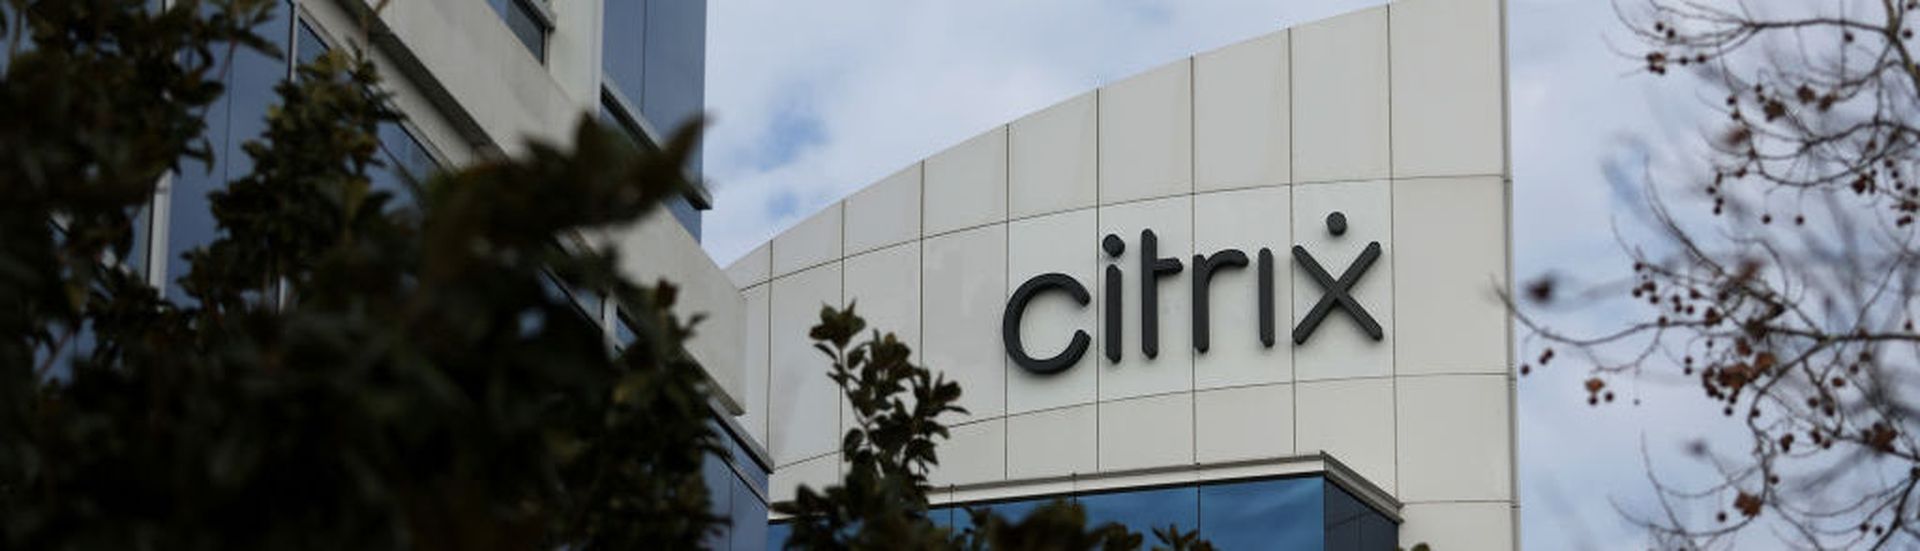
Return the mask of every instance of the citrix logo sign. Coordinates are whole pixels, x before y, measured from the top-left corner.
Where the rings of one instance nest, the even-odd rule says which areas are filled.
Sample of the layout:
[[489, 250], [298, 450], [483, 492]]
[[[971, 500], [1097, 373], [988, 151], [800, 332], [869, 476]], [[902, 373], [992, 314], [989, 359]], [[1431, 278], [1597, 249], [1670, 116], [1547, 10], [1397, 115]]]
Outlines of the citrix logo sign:
[[[1032, 358], [1020, 337], [1021, 322], [1029, 302], [1049, 291], [1065, 292], [1083, 308], [1092, 298], [1084, 285], [1072, 277], [1058, 272], [1037, 275], [1018, 287], [1007, 302], [1002, 319], [1002, 337], [1007, 354], [1022, 368], [1038, 374], [1060, 373], [1078, 363], [1092, 340], [1086, 330], [1076, 330], [1066, 348], [1050, 358]], [[1304, 344], [1335, 309], [1343, 310], [1362, 331], [1376, 341], [1384, 338], [1381, 327], [1352, 295], [1353, 288], [1383, 253], [1379, 241], [1370, 242], [1337, 280], [1304, 248], [1295, 244], [1291, 250], [1294, 260], [1325, 292], [1291, 332], [1295, 345]], [[1139, 235], [1140, 352], [1150, 359], [1158, 356], [1158, 314], [1159, 280], [1184, 270], [1180, 258], [1159, 258], [1157, 236], [1148, 228]], [[1250, 261], [1241, 250], [1227, 249], [1208, 255], [1195, 254], [1192, 259], [1192, 343], [1198, 354], [1208, 352], [1210, 339], [1209, 292], [1212, 276], [1227, 270], [1245, 269]], [[1112, 362], [1122, 359], [1122, 269], [1116, 264], [1105, 268], [1104, 317], [1105, 334], [1116, 336], [1104, 342], [1104, 355]], [[1275, 346], [1274, 263], [1272, 251], [1264, 247], [1258, 251], [1257, 267], [1259, 339], [1268, 348]], [[1109, 257], [1119, 259], [1126, 251], [1126, 243], [1119, 235], [1107, 234], [1100, 244]], [[1344, 214], [1335, 211], [1326, 217], [1327, 230], [1336, 237], [1344, 235], [1348, 227]]]

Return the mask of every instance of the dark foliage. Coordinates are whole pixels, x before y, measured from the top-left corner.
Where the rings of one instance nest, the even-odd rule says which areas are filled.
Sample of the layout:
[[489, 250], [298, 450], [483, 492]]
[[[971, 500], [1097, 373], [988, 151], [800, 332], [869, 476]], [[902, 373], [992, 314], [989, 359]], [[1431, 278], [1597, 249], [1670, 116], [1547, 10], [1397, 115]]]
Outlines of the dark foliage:
[[[187, 253], [189, 304], [169, 303], [116, 260], [129, 254], [132, 217], [167, 171], [199, 170], [209, 156], [198, 114], [222, 93], [214, 67], [235, 48], [266, 48], [250, 31], [279, 1], [182, 1], [159, 13], [137, 0], [9, 1], [7, 28], [16, 44], [0, 95], [0, 156], [0, 356], [0, 547], [33, 549], [360, 548], [468, 549], [693, 547], [715, 524], [699, 474], [702, 455], [714, 448], [704, 381], [680, 347], [692, 327], [670, 316], [671, 285], [637, 286], [616, 275], [612, 252], [570, 245], [577, 232], [632, 221], [685, 187], [679, 171], [696, 137], [684, 130], [660, 151], [639, 151], [618, 136], [583, 120], [569, 149], [540, 144], [523, 156], [432, 178], [412, 207], [369, 188], [379, 122], [391, 119], [370, 63], [343, 50], [323, 56], [278, 89], [282, 104], [269, 115], [268, 130], [245, 147], [256, 168], [212, 197], [221, 239]], [[640, 339], [618, 356], [546, 279], [550, 272], [568, 286], [604, 290], [638, 319]]]
[[[281, 85], [264, 134], [244, 145], [254, 168], [211, 196], [220, 238], [182, 255], [188, 301], [170, 302], [128, 267], [136, 215], [168, 173], [205, 169], [212, 156], [200, 116], [222, 93], [218, 68], [240, 48], [278, 54], [250, 30], [281, 3], [276, 0], [178, 0], [161, 12], [142, 0], [5, 0], [0, 23], [10, 46], [0, 96], [0, 318], [0, 549], [583, 549], [694, 548], [724, 520], [710, 516], [701, 458], [716, 451], [707, 383], [682, 347], [694, 327], [670, 315], [676, 289], [665, 282], [643, 287], [620, 276], [613, 251], [591, 247], [577, 236], [653, 214], [664, 199], [689, 191], [681, 170], [697, 139], [697, 126], [683, 130], [661, 147], [643, 149], [583, 118], [568, 145], [535, 144], [523, 155], [433, 176], [410, 198], [371, 189], [379, 123], [394, 120], [370, 62], [349, 48], [327, 52]], [[908, 362], [909, 349], [888, 334], [853, 343], [865, 324], [853, 312], [826, 309], [814, 332], [859, 422], [842, 443], [849, 475], [836, 487], [803, 491], [786, 512], [797, 515], [796, 548], [1133, 549], [1144, 539], [1113, 525], [1088, 530], [1079, 506], [1057, 503], [1016, 524], [975, 511], [976, 531], [952, 535], [926, 519], [926, 474], [961, 389]], [[621, 305], [638, 335], [617, 354], [560, 288], [594, 289]], [[1173, 549], [1207, 549], [1194, 535], [1169, 528], [1154, 533]]]

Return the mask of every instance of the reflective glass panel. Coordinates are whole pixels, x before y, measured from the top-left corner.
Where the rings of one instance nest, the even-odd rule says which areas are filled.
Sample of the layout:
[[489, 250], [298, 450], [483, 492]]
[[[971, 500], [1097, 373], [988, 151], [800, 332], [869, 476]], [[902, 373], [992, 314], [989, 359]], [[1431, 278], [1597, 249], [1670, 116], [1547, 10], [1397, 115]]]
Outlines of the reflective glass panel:
[[489, 3], [502, 18], [510, 30], [536, 59], [544, 63], [545, 57], [547, 27], [538, 16], [534, 14], [533, 8], [523, 2], [540, 0], [488, 0]]
[[1393, 551], [1397, 543], [1397, 528], [1391, 521], [1329, 481], [1325, 486], [1325, 515], [1324, 519], [1326, 551]]
[[[168, 237], [166, 247], [168, 255], [166, 297], [177, 302], [186, 302], [188, 298], [178, 282], [191, 268], [181, 256], [191, 249], [204, 246], [215, 240], [219, 230], [210, 208], [209, 193], [225, 187], [228, 181], [246, 175], [252, 169], [252, 162], [243, 151], [242, 144], [261, 135], [266, 127], [265, 114], [278, 97], [272, 88], [287, 76], [287, 64], [279, 57], [244, 48], [236, 49], [230, 66], [214, 68], [215, 74], [225, 74], [226, 93], [204, 111], [206, 129], [203, 135], [214, 157], [208, 165], [193, 161], [182, 162], [179, 174], [172, 181]], [[290, 32], [287, 5], [281, 4], [274, 10], [272, 18], [254, 29], [257, 34], [284, 52], [287, 48], [286, 40]]]
[[[708, 491], [710, 503], [709, 512], [719, 518], [730, 519], [732, 514], [732, 501], [734, 486], [738, 480], [726, 463], [726, 459], [718, 455], [709, 454], [703, 462], [702, 469], [703, 482]], [[728, 532], [724, 526], [720, 530], [708, 534], [704, 547], [708, 549], [727, 549], [731, 547]]]
[[[682, 126], [695, 120], [703, 111], [706, 10], [706, 0], [649, 1], [645, 18], [644, 71], [644, 90], [639, 98], [629, 97], [629, 101], [638, 101], [644, 118], [662, 135], [670, 135]], [[698, 151], [689, 162], [689, 171], [697, 175], [702, 171]]]
[[[687, 196], [678, 196], [667, 200], [665, 207], [680, 225], [698, 242], [701, 237], [702, 220], [703, 214]], [[641, 131], [623, 118], [620, 112], [622, 107], [609, 100], [603, 100], [600, 118], [602, 123], [617, 130], [638, 146], [650, 148], [655, 147]]]
[[792, 526], [788, 523], [782, 522], [780, 523], [770, 523], [767, 529], [767, 537], [765, 549], [769, 551], [778, 551], [783, 550], [786, 542], [790, 536], [792, 531]]
[[754, 551], [764, 547], [769, 535], [767, 515], [769, 507], [748, 486], [746, 481], [735, 479], [732, 502], [731, 549], [735, 551]]
[[621, 93], [629, 102], [638, 102], [643, 91], [644, 73], [644, 35], [647, 5], [653, 0], [606, 0], [604, 4], [603, 18], [602, 59], [606, 82]]
[[1199, 529], [1199, 500], [1198, 487], [1185, 487], [1097, 494], [1078, 497], [1078, 502], [1085, 507], [1090, 527], [1110, 522], [1117, 523], [1143, 535], [1149, 543], [1156, 541], [1151, 533], [1154, 528], [1163, 528], [1172, 525], [1189, 532]]
[[1200, 487], [1200, 528], [1203, 536], [1221, 550], [1258, 549], [1319, 549], [1322, 536], [1322, 480], [1315, 477], [1229, 483]]
[[1009, 522], [1018, 522], [1023, 520], [1030, 514], [1042, 506], [1056, 499], [1071, 499], [1065, 496], [1056, 498], [1045, 498], [1003, 502], [980, 505], [970, 505], [952, 508], [952, 527], [955, 532], [960, 532], [973, 527], [972, 515], [968, 509], [978, 510], [984, 509], [994, 514], [999, 515]]
[[680, 225], [688, 231], [697, 243], [701, 239], [702, 214], [685, 196], [676, 196], [666, 201], [666, 207]]

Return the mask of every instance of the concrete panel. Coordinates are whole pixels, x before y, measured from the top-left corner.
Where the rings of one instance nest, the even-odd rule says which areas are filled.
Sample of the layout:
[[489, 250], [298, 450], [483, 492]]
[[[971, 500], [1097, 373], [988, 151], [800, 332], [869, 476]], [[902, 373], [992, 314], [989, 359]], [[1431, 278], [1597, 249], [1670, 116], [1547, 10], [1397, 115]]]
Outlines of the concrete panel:
[[[1294, 185], [1293, 240], [1315, 260], [1332, 280], [1339, 281], [1359, 260], [1372, 243], [1379, 242], [1381, 253], [1351, 288], [1352, 296], [1379, 327], [1381, 339], [1375, 340], [1351, 312], [1335, 306], [1303, 343], [1293, 346], [1295, 374], [1297, 380], [1383, 376], [1392, 374], [1393, 347], [1396, 339], [1393, 277], [1399, 251], [1392, 239], [1392, 198], [1388, 181]], [[1306, 315], [1329, 291], [1297, 261], [1293, 261], [1293, 327], [1297, 329]], [[1346, 231], [1334, 236], [1328, 220], [1335, 211], [1344, 217]]]
[[[1107, 334], [1103, 326], [1101, 340], [1120, 338], [1121, 360], [1117, 363], [1100, 356], [1099, 367], [1099, 396], [1102, 401], [1192, 389], [1194, 353], [1191, 342], [1190, 288], [1192, 245], [1192, 198], [1184, 196], [1103, 207], [1099, 211], [1100, 235], [1118, 235], [1125, 243], [1125, 252], [1117, 259], [1104, 259], [1101, 266], [1118, 265], [1123, 275], [1121, 290], [1122, 328], [1118, 335]], [[1157, 355], [1149, 359], [1143, 349], [1142, 285], [1150, 281], [1141, 266], [1145, 256], [1142, 230], [1153, 230], [1157, 244], [1156, 257], [1179, 261], [1181, 272], [1157, 278]], [[1096, 297], [1105, 297], [1106, 287], [1103, 275]]]
[[941, 464], [929, 474], [929, 483], [934, 486], [956, 485], [1000, 481], [1006, 478], [1006, 418], [994, 418], [957, 426], [949, 427], [950, 438], [937, 446], [936, 450]]
[[[1194, 255], [1211, 255], [1230, 249], [1243, 252], [1248, 262], [1244, 268], [1218, 269], [1208, 285], [1209, 335], [1207, 352], [1196, 352], [1194, 372], [1196, 389], [1289, 382], [1293, 380], [1293, 347], [1290, 337], [1293, 302], [1292, 284], [1295, 265], [1290, 253], [1292, 205], [1290, 188], [1286, 186], [1199, 194], [1194, 199]], [[1269, 251], [1271, 259], [1273, 345], [1262, 343], [1260, 332], [1260, 261], [1262, 248]]]
[[764, 448], [768, 446], [768, 417], [770, 374], [770, 332], [771, 286], [760, 286], [743, 292], [745, 306], [743, 320], [744, 350], [742, 363], [745, 374], [745, 380], [742, 404], [744, 411], [736, 420], [745, 429], [749, 435]]
[[1003, 301], [1006, 293], [1007, 226], [992, 225], [926, 239], [923, 243], [923, 327], [926, 337], [922, 352], [926, 365], [961, 385], [963, 393], [959, 403], [971, 413], [952, 417], [951, 422], [999, 416], [1005, 411], [1006, 383], [1005, 355], [999, 332]]
[[1352, 468], [1369, 481], [1392, 494], [1396, 489], [1394, 394], [1392, 378], [1376, 378], [1296, 383], [1296, 440], [1298, 453], [1326, 452]]
[[1407, 501], [1512, 500], [1511, 438], [1507, 429], [1509, 416], [1509, 380], [1505, 374], [1402, 377], [1396, 380], [1400, 498]]
[[1295, 454], [1294, 437], [1294, 396], [1292, 384], [1276, 384], [1200, 391], [1195, 393], [1195, 441], [1197, 462], [1208, 463], [1291, 456]]
[[[891, 333], [914, 350], [910, 360], [921, 361], [921, 348], [920, 241], [910, 242], [847, 258], [844, 262], [845, 271], [843, 296], [867, 322], [868, 332]], [[863, 341], [867, 335], [863, 334], [858, 338]]]
[[1008, 477], [1012, 479], [1047, 477], [1096, 472], [1098, 468], [1096, 440], [1098, 427], [1096, 406], [1090, 404], [1008, 417]]
[[808, 332], [819, 320], [819, 310], [826, 305], [841, 306], [842, 268], [836, 262], [777, 279], [772, 283], [770, 352], [772, 392], [770, 398], [770, 453], [775, 464], [782, 465], [837, 450], [841, 435], [839, 409], [844, 397], [828, 376], [830, 360], [814, 348]]
[[619, 271], [630, 280], [645, 284], [666, 280], [679, 288], [678, 300], [673, 308], [674, 314], [684, 321], [700, 314], [706, 318], [685, 346], [722, 392], [721, 399], [731, 412], [740, 413], [745, 390], [745, 369], [743, 362], [744, 299], [722, 271], [679, 224], [662, 210], [645, 217], [636, 223], [588, 235], [588, 240], [597, 243], [610, 243], [619, 256]]
[[925, 214], [924, 234], [931, 235], [1003, 221], [1007, 218], [1008, 176], [1007, 128], [1000, 126], [928, 158], [925, 163], [925, 204], [930, 206]]
[[1190, 59], [1182, 59], [1108, 86], [1099, 92], [1099, 199], [1104, 204], [1185, 194], [1192, 192], [1193, 112], [1192, 64]]
[[1498, 292], [1508, 288], [1505, 185], [1498, 176], [1394, 181], [1394, 233], [1398, 245], [1394, 272], [1395, 344], [1397, 374], [1446, 373], [1506, 373], [1508, 369], [1508, 311]]
[[852, 255], [917, 239], [920, 235], [921, 213], [921, 163], [915, 163], [848, 197], [845, 202], [845, 254]]
[[1280, 31], [1196, 56], [1194, 63], [1194, 190], [1203, 191], [1283, 184], [1291, 182], [1291, 91], [1288, 44], [1289, 31]]
[[771, 276], [771, 264], [770, 245], [764, 242], [745, 255], [735, 260], [724, 269], [728, 278], [736, 287], [743, 289], [766, 282]]
[[1401, 510], [1405, 521], [1401, 526], [1399, 534], [1401, 545], [1407, 547], [1420, 543], [1427, 543], [1433, 549], [1516, 549], [1513, 505], [1506, 503], [1410, 503]]
[[1385, 178], [1389, 175], [1387, 22], [1386, 7], [1377, 7], [1297, 27], [1291, 31], [1293, 148], [1293, 182], [1320, 182]]
[[1503, 62], [1501, 52], [1503, 33], [1499, 0], [1404, 0], [1390, 5], [1391, 55], [1392, 150], [1393, 174], [1396, 178], [1410, 177], [1502, 174], [1505, 170]]
[[1194, 460], [1194, 396], [1189, 392], [1099, 403], [1099, 466], [1102, 471], [1109, 471], [1193, 464]]
[[1063, 372], [1043, 375], [1030, 372], [1009, 359], [1007, 363], [1007, 407], [1011, 414], [1095, 402], [1097, 394], [1096, 367], [1100, 353], [1098, 322], [1100, 303], [1094, 296], [1099, 249], [1094, 209], [1083, 209], [1015, 221], [1009, 225], [1008, 283], [1009, 295], [1029, 278], [1048, 273], [1066, 274], [1082, 284], [1093, 299], [1083, 307], [1066, 293], [1056, 291], [1037, 296], [1025, 309], [1020, 332], [1027, 353], [1034, 358], [1049, 358], [1063, 352], [1078, 331], [1089, 336], [1088, 346], [1078, 364]]
[[773, 276], [778, 277], [841, 258], [843, 254], [843, 203], [834, 203], [800, 222], [774, 238], [771, 245]]
[[838, 453], [811, 459], [779, 468], [770, 474], [768, 498], [775, 503], [793, 500], [799, 487], [806, 486], [818, 492], [830, 485], [837, 484], [840, 478], [840, 463]]
[[524, 152], [528, 138], [557, 143], [569, 143], [572, 129], [581, 115], [597, 108], [597, 93], [591, 99], [574, 97], [514, 36], [488, 4], [466, 0], [421, 0], [391, 3], [377, 15], [406, 54], [418, 62], [402, 64], [418, 68], [469, 115], [485, 134], [510, 154]]
[[1097, 140], [1098, 106], [1095, 92], [1089, 92], [1013, 121], [1009, 129], [1009, 177], [1010, 217], [1022, 217], [1094, 206], [1097, 194]]

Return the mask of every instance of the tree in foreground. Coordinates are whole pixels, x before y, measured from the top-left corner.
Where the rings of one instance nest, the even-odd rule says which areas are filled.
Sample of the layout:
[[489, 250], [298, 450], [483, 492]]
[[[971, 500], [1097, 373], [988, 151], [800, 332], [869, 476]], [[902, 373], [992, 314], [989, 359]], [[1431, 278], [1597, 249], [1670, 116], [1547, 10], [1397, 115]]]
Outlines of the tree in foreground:
[[1563, 308], [1622, 319], [1609, 333], [1569, 333], [1523, 315], [1533, 332], [1521, 371], [1570, 368], [1587, 370], [1582, 389], [1590, 405], [1626, 404], [1636, 382], [1680, 379], [1698, 387], [1701, 402], [1662, 405], [1678, 413], [1723, 419], [1691, 452], [1717, 477], [1704, 482], [1655, 476], [1660, 508], [1638, 519], [1653, 531], [1658, 548], [1734, 548], [1741, 537], [1777, 538], [1803, 548], [1920, 546], [1920, 417], [1920, 338], [1913, 321], [1920, 302], [1920, 258], [1914, 221], [1920, 206], [1920, 70], [1915, 64], [1913, 1], [1739, 4], [1651, 0], [1622, 16], [1645, 50], [1639, 61], [1651, 75], [1688, 74], [1709, 90], [1707, 108], [1720, 111], [1704, 142], [1675, 149], [1700, 163], [1652, 173], [1637, 183], [1649, 190], [1648, 227], [1622, 233], [1633, 268], [1628, 282], [1567, 284], [1543, 277], [1526, 291], [1535, 313]]
[[[584, 119], [567, 145], [533, 144], [525, 155], [438, 174], [406, 197], [371, 188], [377, 125], [392, 118], [371, 63], [347, 49], [324, 54], [282, 85], [265, 132], [244, 147], [254, 167], [211, 197], [221, 237], [184, 255], [186, 301], [168, 300], [127, 267], [136, 215], [166, 173], [203, 170], [212, 156], [200, 115], [221, 96], [220, 64], [240, 48], [278, 53], [250, 30], [282, 3], [271, 0], [177, 0], [160, 12], [143, 0], [3, 0], [8, 63], [0, 87], [0, 308], [0, 547], [27, 549], [583, 549], [694, 548], [724, 521], [710, 516], [700, 463], [718, 448], [708, 426], [710, 389], [682, 346], [695, 327], [672, 316], [673, 286], [626, 281], [611, 250], [584, 245], [576, 236], [633, 222], [688, 188], [681, 172], [698, 132], [684, 129], [659, 149], [640, 148]], [[951, 534], [926, 519], [926, 474], [960, 389], [907, 362], [908, 349], [889, 335], [852, 343], [865, 326], [851, 310], [826, 310], [815, 331], [861, 423], [844, 441], [849, 477], [834, 487], [805, 492], [787, 511], [797, 515], [794, 548], [1133, 549], [1144, 539], [1111, 525], [1089, 530], [1078, 506], [1059, 503], [1018, 524], [977, 511], [974, 531]], [[620, 304], [635, 324], [636, 341], [610, 353], [601, 329], [579, 315], [562, 288], [596, 289]], [[1156, 531], [1174, 548], [1205, 548], [1190, 533]]]

